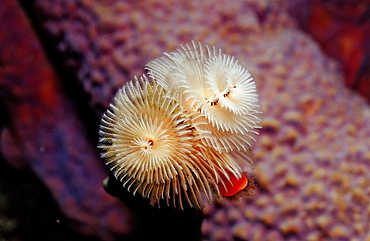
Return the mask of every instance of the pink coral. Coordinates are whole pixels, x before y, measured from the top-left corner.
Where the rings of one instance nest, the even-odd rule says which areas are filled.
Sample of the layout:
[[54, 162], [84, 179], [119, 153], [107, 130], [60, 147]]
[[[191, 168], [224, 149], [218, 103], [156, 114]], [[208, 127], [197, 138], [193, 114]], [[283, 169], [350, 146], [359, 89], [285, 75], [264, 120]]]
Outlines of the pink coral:
[[[257, 83], [263, 110], [263, 132], [259, 139], [255, 153], [257, 160], [255, 175], [259, 187], [255, 197], [242, 199], [239, 203], [220, 202], [203, 210], [206, 216], [203, 228], [204, 239], [213, 240], [251, 239], [256, 240], [282, 240], [369, 239], [368, 227], [369, 222], [370, 139], [370, 108], [362, 98], [344, 88], [343, 78], [337, 64], [324, 55], [317, 44], [306, 34], [298, 29], [294, 21], [285, 8], [285, 1], [254, 0], [240, 1], [134, 1], [95, 1], [35, 0], [34, 5], [42, 26], [53, 40], [64, 64], [75, 69], [74, 75], [90, 98], [90, 105], [98, 117], [102, 107], [106, 108], [116, 90], [134, 74], [141, 75], [144, 65], [166, 51], [172, 51], [178, 44], [195, 40], [220, 47], [227, 53], [234, 56], [249, 69]], [[51, 180], [43, 166], [46, 162], [37, 162], [32, 158], [33, 168], [47, 184]], [[80, 179], [82, 190], [90, 189], [92, 184], [86, 176]], [[54, 180], [67, 186], [74, 186], [61, 177]], [[85, 161], [80, 169], [75, 169], [76, 175], [89, 166]], [[105, 226], [94, 226], [103, 231]], [[31, 129], [33, 125], [24, 125]]]

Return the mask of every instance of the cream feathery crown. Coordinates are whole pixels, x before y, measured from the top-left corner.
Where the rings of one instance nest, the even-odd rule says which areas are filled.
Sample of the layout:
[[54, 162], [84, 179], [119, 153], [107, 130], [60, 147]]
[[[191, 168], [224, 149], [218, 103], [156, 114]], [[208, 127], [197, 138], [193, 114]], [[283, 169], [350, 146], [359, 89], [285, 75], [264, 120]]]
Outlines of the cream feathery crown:
[[[232, 196], [242, 190], [248, 194], [253, 185], [245, 176], [253, 170], [253, 156], [250, 148], [259, 127], [259, 106], [255, 83], [246, 69], [239, 64], [233, 57], [223, 54], [221, 50], [192, 42], [192, 45], [181, 45], [181, 49], [167, 54], [147, 64], [149, 75], [155, 81], [149, 80], [145, 75], [128, 82], [117, 92], [114, 101], [101, 119], [99, 147], [105, 151], [102, 155], [111, 171], [127, 190], [150, 200], [151, 205], [159, 205], [163, 201], [169, 206], [182, 207], [186, 204], [199, 209], [204, 206], [204, 197], [209, 201], [220, 196]], [[237, 182], [242, 183], [242, 187], [238, 186]]]
[[200, 43], [191, 42], [192, 44], [181, 45], [181, 49], [169, 53], [165, 53], [163, 57], [158, 58], [148, 63], [146, 67], [148, 74], [166, 90], [176, 94], [178, 100], [188, 113], [199, 113], [199, 128], [206, 131], [203, 137], [207, 144], [211, 145], [219, 151], [224, 150], [228, 152], [235, 149], [240, 150], [245, 150], [250, 147], [255, 140], [261, 120], [259, 118], [259, 102], [255, 83], [249, 72], [243, 67], [231, 56], [223, 54], [221, 50], [214, 47], [204, 46]]

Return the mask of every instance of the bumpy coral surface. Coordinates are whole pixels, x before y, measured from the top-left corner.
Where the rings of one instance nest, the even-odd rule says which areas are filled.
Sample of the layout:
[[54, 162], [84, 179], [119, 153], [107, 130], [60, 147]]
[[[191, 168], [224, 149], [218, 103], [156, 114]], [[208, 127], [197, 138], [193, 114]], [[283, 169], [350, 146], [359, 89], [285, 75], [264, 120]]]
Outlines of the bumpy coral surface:
[[[285, 8], [284, 1], [259, 1], [255, 0], [239, 1], [91, 1], [35, 0], [34, 4], [37, 21], [52, 38], [58, 56], [68, 69], [73, 68], [74, 75], [90, 98], [90, 105], [97, 118], [108, 105], [117, 89], [134, 75], [141, 75], [144, 65], [166, 51], [171, 51], [179, 44], [195, 40], [222, 48], [226, 54], [233, 55], [250, 71], [257, 83], [263, 111], [263, 130], [257, 141], [255, 152], [256, 158], [255, 176], [258, 190], [254, 198], [244, 198], [235, 203], [220, 201], [205, 208], [206, 219], [202, 225], [204, 240], [370, 240], [369, 226], [370, 222], [369, 184], [370, 176], [370, 110], [366, 102], [357, 95], [345, 89], [342, 76], [337, 64], [324, 55], [317, 44], [306, 34], [299, 30]], [[93, 190], [97, 184], [95, 175], [80, 175], [91, 168], [91, 157], [81, 157], [81, 166], [72, 168], [75, 174], [65, 172], [63, 178], [46, 168], [54, 162], [36, 158], [29, 158], [31, 166], [47, 184], [53, 180], [67, 187], [73, 187], [71, 180], [78, 175], [81, 190]], [[49, 160], [58, 160], [59, 166], [74, 165], [69, 158], [59, 158], [53, 151]], [[23, 124], [18, 130], [34, 128], [35, 122]], [[65, 142], [65, 146], [75, 151], [75, 141]], [[102, 233], [109, 227], [98, 224], [94, 227]], [[71, 188], [66, 188], [64, 197], [73, 197]], [[87, 204], [68, 202], [75, 208]], [[42, 139], [41, 135], [33, 135], [33, 142]], [[66, 129], [67, 133], [75, 132], [78, 128]], [[117, 216], [121, 223], [126, 213]], [[29, 145], [29, 139], [23, 139], [24, 145]], [[61, 205], [66, 213], [68, 207]], [[30, 153], [26, 153], [21, 157], [28, 157]]]
[[369, 185], [370, 152], [369, 148], [370, 134], [369, 124], [370, 118], [370, 110], [365, 101], [344, 88], [336, 65], [325, 57], [313, 41], [302, 34], [286, 29], [273, 31], [256, 41], [251, 50], [245, 52], [245, 56], [254, 56], [250, 61], [251, 73], [257, 73], [263, 113], [262, 134], [258, 140], [255, 152], [257, 160], [256, 174], [258, 193], [254, 198], [242, 200], [233, 204], [222, 202], [208, 208], [204, 211], [208, 217], [203, 226], [204, 234], [208, 240], [348, 240], [360, 240], [369, 239], [370, 190]]

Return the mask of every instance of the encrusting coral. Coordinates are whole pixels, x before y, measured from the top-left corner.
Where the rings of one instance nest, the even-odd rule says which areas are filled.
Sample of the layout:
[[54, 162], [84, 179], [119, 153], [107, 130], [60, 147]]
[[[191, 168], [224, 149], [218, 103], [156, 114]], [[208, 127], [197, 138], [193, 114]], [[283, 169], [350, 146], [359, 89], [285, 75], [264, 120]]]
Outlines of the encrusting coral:
[[[2, 113], [11, 118], [10, 135], [19, 138], [15, 144], [9, 144], [4, 137], [1, 144], [10, 155], [3, 155], [10, 164], [21, 158], [49, 189], [74, 230], [106, 240], [113, 239], [133, 232], [135, 217], [127, 206], [104, 192], [100, 184], [107, 174], [92, 142], [84, 133], [96, 133], [95, 121], [108, 106], [117, 90], [135, 74], [142, 76], [145, 64], [168, 50], [174, 50], [179, 43], [188, 43], [193, 39], [219, 47], [246, 65], [258, 83], [258, 92], [263, 114], [262, 130], [253, 148], [256, 160], [254, 175], [258, 185], [253, 198], [239, 198], [240, 202], [217, 201], [203, 209], [205, 217], [202, 227], [203, 240], [370, 240], [370, 194], [369, 189], [370, 171], [370, 116], [369, 105], [358, 95], [344, 88], [344, 79], [338, 64], [324, 54], [320, 46], [297, 23], [291, 13], [295, 13], [308, 22], [321, 27], [314, 28], [329, 39], [329, 49], [340, 44], [353, 48], [362, 55], [366, 53], [354, 34], [348, 34], [348, 24], [366, 27], [367, 23], [345, 19], [323, 26], [321, 21], [310, 21], [315, 14], [321, 18], [323, 11], [311, 11], [305, 2], [332, 8], [326, 1], [277, 0], [219, 1], [118, 1], [36, 0], [22, 1], [21, 11], [27, 10], [39, 18], [33, 22], [44, 30], [43, 40], [51, 45], [49, 49], [37, 44], [37, 35], [30, 39], [24, 29], [34, 29], [30, 26], [22, 28], [12, 8], [0, 15], [5, 20], [0, 23], [2, 37], [2, 81], [0, 98], [7, 110]], [[59, 78], [59, 84], [69, 83], [83, 87], [76, 92], [71, 87], [66, 91], [52, 86], [55, 81], [36, 66], [47, 67], [46, 61], [30, 58], [29, 49], [41, 52], [50, 49], [55, 59], [60, 60], [60, 74], [72, 71], [71, 78]], [[94, 114], [91, 118], [70, 109], [73, 104], [88, 106]], [[73, 98], [68, 105], [63, 100], [71, 90], [77, 97], [88, 95], [88, 99]], [[346, 55], [351, 65], [341, 66], [360, 69], [352, 54]], [[337, 4], [342, 12], [357, 12], [358, 8], [343, 8], [344, 4]], [[9, 1], [19, 5], [19, 1], [7, 0], [0, 3], [0, 9], [4, 9]], [[18, 156], [13, 147], [26, 147]], [[30, 119], [41, 113], [43, 118]], [[27, 2], [29, 8], [22, 7]]]
[[232, 197], [240, 192], [250, 194], [253, 184], [246, 176], [253, 170], [253, 158], [250, 148], [259, 127], [260, 120], [257, 116], [259, 107], [255, 83], [246, 69], [241, 66], [230, 56], [223, 54], [220, 50], [192, 42], [192, 46], [184, 45], [181, 50], [167, 54], [168, 58], [162, 57], [148, 64], [149, 75], [155, 80], [151, 81], [144, 75], [127, 83], [117, 92], [114, 103], [102, 118], [100, 131], [101, 137], [99, 147], [105, 150], [102, 156], [106, 159], [106, 163], [115, 176], [123, 185], [129, 191], [149, 199], [152, 205], [160, 205], [162, 198], [167, 206], [184, 207], [184, 202], [193, 207], [200, 208], [204, 206], [203, 193], [209, 201], [220, 196], [228, 196]]

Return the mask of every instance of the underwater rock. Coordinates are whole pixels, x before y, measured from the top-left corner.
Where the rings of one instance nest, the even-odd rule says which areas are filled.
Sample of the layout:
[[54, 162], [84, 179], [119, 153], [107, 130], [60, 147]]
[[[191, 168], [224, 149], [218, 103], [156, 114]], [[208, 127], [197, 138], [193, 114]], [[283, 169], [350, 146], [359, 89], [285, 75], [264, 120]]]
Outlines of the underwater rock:
[[29, 166], [47, 186], [60, 207], [75, 229], [82, 233], [110, 239], [115, 236], [129, 233], [132, 229], [133, 216], [130, 210], [124, 204], [105, 192], [102, 185], [102, 181], [108, 173], [99, 159], [98, 153], [94, 145], [87, 138], [86, 129], [79, 119], [76, 109], [68, 98], [64, 96], [58, 77], [43, 52], [42, 47], [23, 12], [16, 1], [7, 0], [2, 2], [0, 26], [0, 57], [1, 61], [0, 72], [1, 100], [7, 113], [9, 121], [2, 131], [1, 140], [1, 151], [8, 161], [16, 166]]
[[370, 7], [368, 1], [364, 0], [354, 1], [330, 0], [322, 1], [296, 0], [287, 2], [291, 14], [297, 18], [302, 28], [310, 34], [321, 46], [324, 52], [330, 56], [335, 58], [341, 65], [344, 74], [346, 86], [360, 93], [370, 102], [370, 14]]

